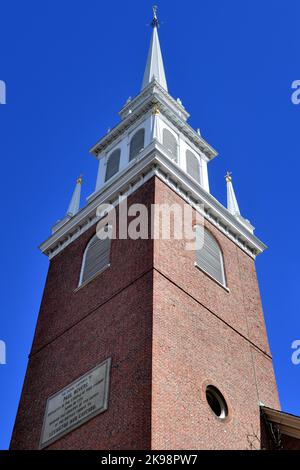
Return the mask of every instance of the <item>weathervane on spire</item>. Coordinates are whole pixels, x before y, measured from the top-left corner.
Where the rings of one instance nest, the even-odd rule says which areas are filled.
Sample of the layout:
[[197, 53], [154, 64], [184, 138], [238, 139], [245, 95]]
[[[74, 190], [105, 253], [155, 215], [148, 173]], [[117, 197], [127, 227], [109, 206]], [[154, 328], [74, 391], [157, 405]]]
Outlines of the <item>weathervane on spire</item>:
[[151, 23], [151, 26], [154, 28], [159, 26], [159, 22], [157, 17], [157, 13], [158, 7], [159, 6], [155, 5], [152, 7], [153, 11], [153, 19]]
[[228, 172], [227, 170], [227, 174], [225, 176], [226, 182], [231, 182], [232, 180], [232, 176], [231, 178], [232, 172]]

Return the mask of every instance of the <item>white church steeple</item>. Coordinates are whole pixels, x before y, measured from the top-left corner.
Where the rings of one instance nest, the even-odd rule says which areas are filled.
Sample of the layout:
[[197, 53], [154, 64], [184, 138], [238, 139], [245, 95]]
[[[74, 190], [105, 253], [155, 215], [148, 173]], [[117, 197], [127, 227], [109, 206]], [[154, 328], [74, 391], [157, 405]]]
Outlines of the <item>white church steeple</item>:
[[158, 34], [157, 28], [158, 30], [159, 22], [157, 16], [157, 6], [153, 6], [153, 19], [151, 24], [153, 28], [153, 31], [149, 50], [142, 86], [142, 91], [154, 78], [166, 91], [168, 91], [162, 56]]
[[151, 25], [153, 29], [141, 93], [127, 101], [119, 112], [121, 120], [114, 126], [93, 145], [89, 152], [98, 160], [98, 173], [94, 192], [87, 198], [85, 206], [80, 210], [81, 179], [77, 180], [76, 186], [66, 216], [52, 227], [52, 235], [40, 248], [51, 258], [59, 252], [99, 219], [95, 210], [100, 203], [108, 203], [118, 206], [120, 194], [128, 196], [135, 191], [149, 179], [155, 176], [171, 187], [175, 191], [189, 204], [198, 208], [201, 203], [205, 217], [222, 231], [251, 256], [254, 257], [266, 247], [253, 234], [254, 227], [241, 216], [229, 173], [226, 178], [228, 201], [227, 209], [211, 195], [208, 174], [208, 164], [217, 156], [217, 152], [202, 136], [199, 130], [195, 130], [188, 124], [189, 114], [179, 99], [174, 99], [168, 92], [167, 84], [158, 34], [157, 7], [153, 7], [153, 17]]
[[236, 197], [232, 183], [232, 179], [230, 171], [229, 173], [228, 171], [225, 177], [227, 184], [227, 208], [230, 213], [235, 216], [240, 216], [240, 211]]
[[239, 207], [233, 186], [232, 181], [231, 173], [229, 171], [225, 176], [225, 177], [227, 185], [227, 208], [228, 212], [234, 216], [236, 220], [237, 220], [253, 234], [254, 228], [251, 224], [248, 219], [246, 219], [241, 215]]
[[52, 234], [53, 234], [67, 224], [70, 219], [71, 219], [79, 212], [81, 196], [82, 176], [80, 176], [76, 181], [76, 185], [74, 190], [72, 196], [67, 212], [63, 219], [57, 221], [52, 228]]
[[78, 213], [80, 205], [81, 190], [82, 182], [82, 176], [80, 176], [76, 181], [76, 185], [70, 202], [67, 213], [67, 216], [72, 217]]

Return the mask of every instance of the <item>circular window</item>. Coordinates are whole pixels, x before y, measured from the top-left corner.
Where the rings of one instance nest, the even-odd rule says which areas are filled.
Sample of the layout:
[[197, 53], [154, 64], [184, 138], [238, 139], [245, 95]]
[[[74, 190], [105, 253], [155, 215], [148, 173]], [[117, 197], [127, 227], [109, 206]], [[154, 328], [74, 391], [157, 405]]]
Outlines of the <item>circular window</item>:
[[219, 390], [215, 387], [210, 385], [206, 389], [206, 398], [209, 405], [211, 409], [217, 417], [221, 419], [225, 419], [227, 417], [228, 413], [228, 408], [225, 400], [223, 396]]

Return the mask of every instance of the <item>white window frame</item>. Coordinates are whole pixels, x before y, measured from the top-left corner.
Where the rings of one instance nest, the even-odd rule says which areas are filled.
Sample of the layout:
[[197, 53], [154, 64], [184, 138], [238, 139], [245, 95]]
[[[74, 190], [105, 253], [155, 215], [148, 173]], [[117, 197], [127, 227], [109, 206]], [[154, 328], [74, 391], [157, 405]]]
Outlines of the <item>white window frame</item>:
[[[185, 151], [186, 169], [186, 173], [196, 182], [201, 185], [202, 185], [202, 169], [201, 160], [198, 154], [187, 148]], [[194, 157], [198, 164], [199, 174], [199, 180], [198, 180], [191, 175], [188, 171], [188, 156], [189, 152]]]
[[174, 156], [170, 150], [166, 147], [164, 145], [164, 132], [165, 130], [169, 132], [173, 136], [176, 141], [177, 149], [176, 155], [176, 159], [172, 158], [171, 157], [172, 162], [178, 165], [179, 165], [180, 159], [180, 153], [179, 136], [172, 129], [165, 125], [164, 125], [162, 129], [161, 138], [161, 143], [163, 147], [167, 150], [168, 154], [172, 155]]
[[[93, 235], [87, 244], [85, 248], [82, 260], [80, 272], [78, 287], [77, 289], [84, 286], [90, 282], [103, 272], [105, 270], [111, 266], [111, 265], [110, 261], [92, 276], [88, 279], [86, 279], [83, 283], [82, 281], [84, 270], [86, 260], [86, 256], [89, 248], [91, 244], [97, 235], [97, 234]], [[111, 243], [110, 245], [110, 251], [109, 255], [112, 255], [111, 254]], [[111, 226], [108, 227], [111, 228]], [[110, 260], [110, 256], [109, 257]]]
[[[122, 150], [119, 146], [110, 151], [106, 157], [105, 168], [104, 180], [104, 184], [105, 184], [118, 174], [120, 172], [120, 168], [122, 155]], [[119, 157], [119, 165], [118, 170], [114, 175], [107, 179], [106, 178], [107, 170], [107, 166], [110, 158], [113, 154], [113, 153], [117, 151], [119, 151], [120, 152]]]
[[[138, 156], [145, 148], [146, 134], [146, 130], [144, 126], [141, 126], [131, 133], [132, 134], [129, 139], [128, 148], [129, 148], [128, 153], [128, 163], [130, 163], [135, 160]], [[130, 161], [130, 154], [131, 144], [133, 139], [136, 135], [137, 133], [141, 131], [142, 129], [144, 132], [144, 142], [143, 149], [142, 147], [137, 155], [135, 155]]]
[[[222, 249], [218, 241], [215, 236], [211, 233], [211, 231], [207, 229], [204, 226], [204, 228], [215, 241], [219, 248], [220, 260], [222, 275], [222, 282], [221, 282], [201, 266], [197, 263], [197, 261], [194, 262], [194, 266], [196, 267], [204, 273], [211, 279], [226, 290], [228, 292], [230, 292], [228, 288], [227, 283], [225, 268], [224, 258]], [[195, 253], [197, 257], [197, 250]]]

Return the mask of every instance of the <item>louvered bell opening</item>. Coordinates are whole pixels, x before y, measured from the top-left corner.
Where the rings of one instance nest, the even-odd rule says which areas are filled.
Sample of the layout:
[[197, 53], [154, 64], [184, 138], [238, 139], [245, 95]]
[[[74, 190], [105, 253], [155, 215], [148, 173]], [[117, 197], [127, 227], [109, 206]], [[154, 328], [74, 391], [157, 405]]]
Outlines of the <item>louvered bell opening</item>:
[[186, 152], [187, 172], [191, 177], [192, 177], [198, 182], [200, 183], [200, 166], [198, 160], [194, 154], [190, 151], [189, 150]]
[[120, 149], [116, 149], [109, 157], [107, 163], [106, 171], [105, 182], [107, 181], [115, 175], [119, 171], [120, 157], [120, 153], [121, 155]]
[[130, 161], [136, 157], [144, 148], [144, 143], [145, 133], [144, 129], [140, 129], [140, 130], [136, 132], [136, 133], [131, 140], [130, 144], [129, 161]]
[[171, 155], [171, 159], [176, 162], [178, 161], [177, 141], [173, 134], [168, 130], [164, 128], [163, 133], [163, 145], [168, 151]]
[[219, 282], [225, 286], [225, 279], [223, 263], [223, 259], [220, 247], [212, 235], [206, 230], [204, 232], [204, 241], [202, 249], [196, 251], [196, 259], [197, 265], [205, 271], [211, 276]]
[[85, 255], [83, 271], [82, 275], [81, 284], [89, 280], [108, 265], [110, 258], [110, 251], [111, 241], [109, 238], [104, 240], [99, 239], [97, 234], [92, 240], [87, 248]]

